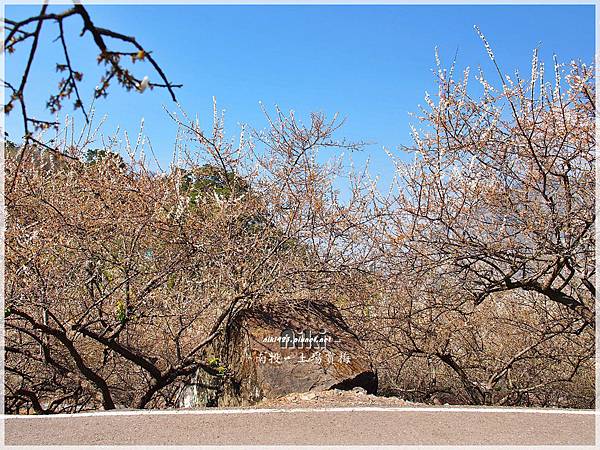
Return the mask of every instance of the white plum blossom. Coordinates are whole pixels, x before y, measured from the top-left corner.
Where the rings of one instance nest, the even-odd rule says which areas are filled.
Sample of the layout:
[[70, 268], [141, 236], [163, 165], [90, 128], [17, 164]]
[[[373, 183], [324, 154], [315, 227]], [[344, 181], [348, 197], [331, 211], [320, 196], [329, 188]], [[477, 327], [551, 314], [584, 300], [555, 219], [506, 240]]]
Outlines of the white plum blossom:
[[146, 90], [149, 85], [149, 77], [147, 76], [145, 76], [139, 84], [138, 86], [138, 90], [142, 93]]

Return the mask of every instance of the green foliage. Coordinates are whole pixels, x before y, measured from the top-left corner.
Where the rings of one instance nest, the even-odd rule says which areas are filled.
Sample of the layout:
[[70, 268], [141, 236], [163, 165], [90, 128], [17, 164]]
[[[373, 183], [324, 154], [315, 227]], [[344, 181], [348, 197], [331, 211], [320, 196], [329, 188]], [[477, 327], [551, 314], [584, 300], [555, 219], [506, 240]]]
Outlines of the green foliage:
[[212, 367], [216, 367], [219, 365], [220, 359], [216, 357], [212, 357], [207, 360], [208, 365]]
[[106, 282], [110, 284], [114, 278], [114, 276], [111, 270], [107, 269], [102, 269], [102, 273], [106, 281]]
[[168, 278], [167, 284], [167, 288], [170, 290], [172, 290], [175, 286], [175, 277], [176, 276], [172, 275]]
[[363, 316], [367, 318], [370, 318], [371, 316], [371, 309], [370, 305], [364, 305], [363, 308]]
[[224, 376], [227, 372], [227, 367], [221, 363], [219, 358], [215, 357], [209, 357], [207, 361], [208, 365], [216, 370], [217, 374], [217, 376]]
[[124, 301], [122, 300], [118, 300], [116, 304], [116, 316], [118, 321], [124, 324], [127, 319], [127, 309]]
[[232, 172], [227, 172], [221, 169], [211, 165], [205, 165], [197, 169], [187, 172], [183, 175], [181, 187], [184, 192], [188, 193], [190, 204], [197, 204], [199, 197], [207, 195], [213, 196], [215, 194], [227, 198], [234, 194], [238, 195], [249, 191], [249, 187], [246, 181]]
[[89, 164], [96, 164], [102, 161], [112, 160], [116, 163], [117, 167], [121, 170], [126, 170], [127, 166], [120, 155], [116, 153], [107, 150], [101, 149], [89, 149], [86, 154], [85, 161]]

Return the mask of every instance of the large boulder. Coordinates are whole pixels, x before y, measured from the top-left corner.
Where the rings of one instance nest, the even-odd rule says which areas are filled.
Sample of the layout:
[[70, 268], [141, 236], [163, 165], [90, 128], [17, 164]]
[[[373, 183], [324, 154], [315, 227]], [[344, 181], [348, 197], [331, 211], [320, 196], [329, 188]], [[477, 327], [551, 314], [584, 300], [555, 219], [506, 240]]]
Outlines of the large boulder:
[[349, 390], [356, 387], [364, 388], [370, 395], [377, 392], [377, 377], [371, 365], [367, 354], [356, 335], [350, 330], [336, 307], [329, 303], [312, 301], [288, 306], [284, 309], [268, 307], [248, 312], [237, 319], [231, 326], [227, 334], [215, 350], [216, 357], [212, 358], [226, 370], [223, 377], [214, 377], [201, 370], [182, 391], [179, 403], [181, 407], [251, 405], [263, 399], [270, 399], [296, 392], [321, 391], [332, 389]]

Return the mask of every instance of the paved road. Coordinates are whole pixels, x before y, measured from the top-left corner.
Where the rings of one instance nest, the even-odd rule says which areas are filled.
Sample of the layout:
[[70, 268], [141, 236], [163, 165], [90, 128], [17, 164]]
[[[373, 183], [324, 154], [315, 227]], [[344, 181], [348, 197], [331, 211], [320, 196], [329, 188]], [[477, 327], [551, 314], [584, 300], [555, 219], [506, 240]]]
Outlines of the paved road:
[[96, 413], [84, 415], [44, 417], [5, 417], [5, 444], [10, 445], [60, 444], [101, 445], [137, 444], [156, 445], [166, 444], [181, 445], [251, 444], [326, 445], [413, 445], [426, 444], [449, 445], [467, 444], [498, 445], [504, 444], [533, 445], [547, 444], [594, 445], [595, 416], [593, 412], [536, 412], [513, 409], [425, 408], [348, 408], [281, 410], [210, 410], [154, 412], [121, 411], [114, 413]]

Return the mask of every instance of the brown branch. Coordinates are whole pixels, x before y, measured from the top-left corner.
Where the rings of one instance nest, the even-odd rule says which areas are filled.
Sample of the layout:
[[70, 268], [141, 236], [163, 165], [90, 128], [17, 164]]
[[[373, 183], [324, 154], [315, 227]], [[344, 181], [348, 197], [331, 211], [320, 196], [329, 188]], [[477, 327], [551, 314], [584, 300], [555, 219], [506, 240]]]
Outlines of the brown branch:
[[[39, 37], [43, 23], [40, 19], [37, 24], [34, 34], [34, 39], [30, 51], [26, 67], [22, 77], [20, 85], [15, 94], [20, 103], [21, 109], [22, 110], [25, 139], [17, 164], [12, 182], [8, 192], [10, 194], [14, 189], [25, 153], [28, 148], [28, 144], [31, 137], [29, 132], [27, 111], [24, 99], [24, 90], [38, 45]], [[44, 15], [47, 8], [47, 4], [44, 4], [41, 9], [41, 15]]]
[[62, 18], [58, 22], [60, 34], [59, 34], [66, 62], [67, 67], [69, 71], [69, 79], [72, 84], [74, 90], [77, 98], [77, 101], [85, 117], [86, 123], [89, 123], [89, 119], [79, 92], [77, 85], [77, 80], [74, 73], [69, 55], [67, 48], [66, 41], [64, 36], [64, 32]]
[[102, 403], [105, 410], [115, 409], [115, 407], [109, 388], [105, 380], [87, 365], [71, 340], [67, 336], [65, 332], [55, 329], [37, 321], [28, 314], [18, 309], [11, 309], [12, 313], [24, 319], [31, 324], [34, 328], [54, 337], [65, 347], [73, 359], [76, 365], [83, 376], [90, 381], [100, 390], [103, 399]]

